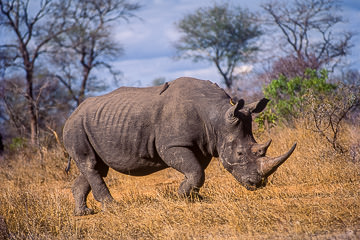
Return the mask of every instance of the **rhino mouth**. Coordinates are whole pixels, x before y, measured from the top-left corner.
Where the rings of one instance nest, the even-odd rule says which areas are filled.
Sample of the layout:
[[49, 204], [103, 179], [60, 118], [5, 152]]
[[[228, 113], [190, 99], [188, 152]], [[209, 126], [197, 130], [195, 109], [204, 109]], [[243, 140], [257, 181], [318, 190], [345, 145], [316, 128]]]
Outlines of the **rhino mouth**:
[[231, 173], [237, 181], [237, 182], [248, 190], [250, 191], [254, 191], [265, 187], [266, 186], [268, 181], [267, 177], [263, 177], [257, 174], [250, 176], [241, 176], [238, 171], [234, 170]]
[[267, 178], [262, 178], [261, 181], [255, 184], [249, 183], [243, 184], [243, 185], [247, 190], [252, 191], [253, 191], [264, 188], [266, 185], [268, 181], [267, 182]]

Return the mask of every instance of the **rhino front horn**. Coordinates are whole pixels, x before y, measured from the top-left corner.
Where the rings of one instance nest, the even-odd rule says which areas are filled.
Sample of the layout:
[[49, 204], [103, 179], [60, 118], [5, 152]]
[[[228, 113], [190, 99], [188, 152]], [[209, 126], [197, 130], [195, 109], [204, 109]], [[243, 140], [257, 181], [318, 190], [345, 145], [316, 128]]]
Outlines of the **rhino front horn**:
[[288, 159], [295, 149], [297, 144], [295, 143], [289, 151], [285, 154], [281, 156], [274, 158], [269, 158], [267, 157], [261, 158], [260, 167], [260, 174], [263, 176], [268, 176], [275, 172], [278, 167]]

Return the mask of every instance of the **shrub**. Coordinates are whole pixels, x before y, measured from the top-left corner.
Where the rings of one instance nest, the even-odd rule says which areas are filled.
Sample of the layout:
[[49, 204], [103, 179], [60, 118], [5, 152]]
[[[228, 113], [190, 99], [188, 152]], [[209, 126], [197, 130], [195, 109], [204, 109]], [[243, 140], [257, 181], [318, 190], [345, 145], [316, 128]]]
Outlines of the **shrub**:
[[313, 92], [315, 94], [327, 94], [336, 89], [336, 85], [332, 84], [326, 82], [328, 78], [328, 73], [325, 69], [320, 71], [308, 69], [305, 72], [304, 76], [299, 76], [289, 79], [283, 75], [280, 75], [278, 79], [273, 80], [269, 85], [264, 88], [264, 96], [272, 100], [271, 101], [269, 106], [274, 110], [263, 113], [270, 116], [259, 116], [262, 118], [271, 120], [275, 119], [290, 120], [295, 117], [296, 118], [302, 111], [304, 103], [304, 99], [307, 95], [309, 91]]
[[16, 138], [12, 138], [11, 143], [9, 145], [9, 149], [11, 152], [15, 152], [26, 147], [27, 145], [27, 139], [20, 137], [14, 137]]
[[271, 99], [268, 110], [260, 114], [255, 120], [258, 124], [260, 130], [264, 130], [266, 126], [272, 126], [281, 121], [292, 122], [296, 119], [300, 118], [305, 119], [305, 126], [306, 128], [319, 134], [329, 142], [336, 151], [343, 152], [344, 148], [338, 142], [338, 138], [341, 126], [341, 122], [346, 118], [347, 114], [355, 108], [360, 105], [360, 88], [352, 85], [348, 85], [341, 83], [336, 84], [327, 83], [329, 73], [325, 70], [318, 71], [316, 70], [306, 69], [304, 76], [299, 76], [289, 79], [283, 75], [271, 82], [268, 86], [264, 88], [264, 96]]

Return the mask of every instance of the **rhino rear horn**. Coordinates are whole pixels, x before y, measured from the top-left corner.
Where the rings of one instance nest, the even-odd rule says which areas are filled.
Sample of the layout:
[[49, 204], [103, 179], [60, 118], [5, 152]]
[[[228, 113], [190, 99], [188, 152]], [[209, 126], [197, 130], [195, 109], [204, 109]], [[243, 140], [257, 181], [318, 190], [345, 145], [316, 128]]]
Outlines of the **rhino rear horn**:
[[263, 144], [255, 144], [253, 145], [251, 151], [252, 149], [253, 154], [257, 155], [258, 156], [264, 157], [266, 154], [267, 150], [269, 147], [272, 141], [271, 138], [270, 140]]
[[265, 155], [267, 151], [267, 150], [269, 147], [272, 141], [271, 139], [264, 144], [260, 144], [259, 148], [260, 148], [262, 154]]
[[276, 169], [288, 159], [295, 149], [297, 144], [295, 143], [289, 151], [283, 155], [275, 158], [271, 158], [267, 157], [261, 158], [260, 167], [260, 174], [263, 176], [268, 176], [272, 174], [272, 173], [276, 171]]

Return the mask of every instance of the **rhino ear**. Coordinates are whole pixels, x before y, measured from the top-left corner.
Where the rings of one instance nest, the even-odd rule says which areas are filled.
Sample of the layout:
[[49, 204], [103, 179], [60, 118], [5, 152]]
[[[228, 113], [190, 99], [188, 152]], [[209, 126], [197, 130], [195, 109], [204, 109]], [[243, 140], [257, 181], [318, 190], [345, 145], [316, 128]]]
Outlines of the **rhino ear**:
[[240, 99], [234, 106], [233, 111], [233, 115], [236, 116], [237, 116], [237, 114], [239, 111], [240, 110], [244, 107], [245, 103], [246, 102], [242, 99]]
[[267, 105], [270, 100], [265, 98], [261, 99], [260, 101], [249, 104], [245, 106], [251, 113], [259, 113], [263, 111]]

